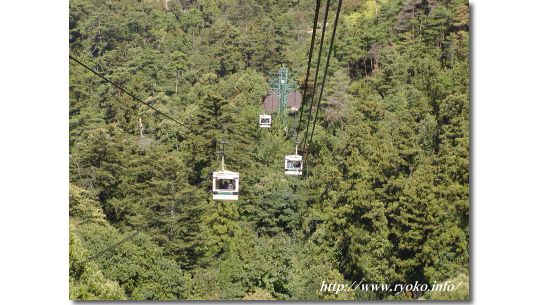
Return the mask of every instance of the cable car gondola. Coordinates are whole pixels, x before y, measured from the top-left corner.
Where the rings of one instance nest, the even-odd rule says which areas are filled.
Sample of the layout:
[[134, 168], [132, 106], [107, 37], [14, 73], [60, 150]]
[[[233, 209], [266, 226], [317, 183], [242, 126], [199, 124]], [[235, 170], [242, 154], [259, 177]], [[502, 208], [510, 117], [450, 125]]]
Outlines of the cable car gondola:
[[272, 120], [271, 115], [268, 115], [264, 114], [259, 116], [259, 127], [264, 128], [270, 128], [272, 123]]
[[223, 170], [221, 171], [213, 172], [213, 182], [212, 187], [214, 200], [238, 200], [239, 188], [239, 173], [230, 171]]
[[298, 176], [302, 175], [303, 167], [303, 160], [302, 156], [298, 155], [297, 150], [297, 144], [296, 146], [296, 150], [294, 155], [287, 155], [285, 156], [285, 160], [284, 167], [286, 176], [287, 175], [291, 175]]
[[228, 142], [222, 141], [221, 160], [221, 171], [213, 172], [212, 179], [212, 188], [213, 200], [238, 200], [239, 188], [239, 173], [225, 170], [224, 155], [224, 145]]

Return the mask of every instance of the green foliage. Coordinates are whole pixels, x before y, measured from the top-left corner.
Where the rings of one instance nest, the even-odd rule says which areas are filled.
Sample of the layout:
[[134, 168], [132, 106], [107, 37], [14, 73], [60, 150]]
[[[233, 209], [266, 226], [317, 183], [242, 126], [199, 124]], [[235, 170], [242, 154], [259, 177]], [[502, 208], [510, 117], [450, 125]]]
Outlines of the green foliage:
[[102, 224], [106, 223], [104, 215], [100, 205], [97, 201], [92, 199], [90, 194], [85, 190], [75, 185], [69, 185], [69, 215], [71, 219], [75, 218], [82, 222], [87, 223], [97, 223]]
[[[70, 299], [130, 299], [141, 300], [206, 299], [344, 300], [361, 299], [468, 299], [469, 237], [469, 7], [465, 0], [421, 1], [378, 0], [344, 1], [334, 52], [306, 165], [307, 178], [285, 177], [282, 166], [284, 155], [293, 153], [295, 145], [284, 129], [297, 124], [297, 116], [289, 116], [289, 126], [275, 119], [270, 130], [257, 127], [270, 76], [284, 63], [298, 83], [305, 79], [314, 0], [235, 1], [227, 0], [135, 1], [99, 1], [71, 0], [69, 18], [70, 53], [152, 105], [185, 125], [177, 126], [71, 61], [70, 84]], [[414, 283], [442, 283], [448, 279], [468, 283], [455, 293], [399, 294], [357, 291], [337, 294], [319, 291], [322, 282]], [[211, 200], [211, 173], [220, 168], [220, 142], [223, 138], [230, 142], [225, 148], [227, 169], [240, 172], [240, 199], [235, 202], [219, 202]]]
[[69, 239], [69, 261], [70, 265], [69, 284], [70, 289], [69, 296], [70, 300], [118, 300], [125, 299], [125, 293], [118, 283], [106, 278], [95, 262], [89, 261], [87, 251], [83, 248], [79, 239], [70, 232]]
[[[141, 233], [123, 243], [119, 244], [127, 235], [123, 236], [115, 229], [107, 225], [99, 225], [90, 224], [77, 226], [74, 230], [79, 237], [83, 246], [91, 253], [101, 253], [94, 260], [103, 272], [105, 277], [118, 283], [124, 290], [129, 299], [153, 300], [160, 299], [169, 300], [183, 298], [183, 275], [179, 266], [173, 261], [164, 257], [162, 251], [145, 233]], [[108, 252], [100, 252], [108, 248]]]
[[281, 174], [263, 177], [258, 184], [254, 185], [253, 191], [258, 200], [256, 203], [256, 207], [250, 217], [253, 221], [259, 233], [273, 235], [283, 231], [289, 234], [297, 230], [301, 227], [301, 220], [305, 212], [305, 206], [299, 195], [293, 189], [298, 185], [283, 178]]
[[456, 277], [441, 283], [437, 283], [435, 284], [445, 288], [448, 285], [453, 285], [457, 288], [453, 291], [436, 291], [428, 292], [420, 299], [431, 300], [470, 300], [469, 276], [462, 273], [457, 276]]

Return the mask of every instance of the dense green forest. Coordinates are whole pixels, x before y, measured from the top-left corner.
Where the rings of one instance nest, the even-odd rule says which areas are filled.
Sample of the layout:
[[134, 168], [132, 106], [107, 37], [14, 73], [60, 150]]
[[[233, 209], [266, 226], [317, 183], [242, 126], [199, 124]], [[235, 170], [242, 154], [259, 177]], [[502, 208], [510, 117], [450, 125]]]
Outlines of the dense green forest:
[[[257, 122], [271, 77], [284, 64], [296, 82], [304, 87], [315, 0], [220, 0], [122, 1], [71, 0], [69, 11], [69, 53], [186, 126], [180, 126], [139, 103], [74, 62], [70, 62], [70, 104], [69, 275], [71, 299], [275, 299], [279, 300], [360, 299], [469, 299], [469, 7], [466, 0], [344, 0], [317, 125], [310, 146], [306, 178], [284, 176], [283, 157], [294, 152], [295, 140], [284, 132], [286, 126], [277, 120], [271, 129], [260, 129]], [[320, 292], [321, 282], [433, 283], [464, 280], [463, 288], [452, 293], [394, 293], [357, 290], [338, 293]], [[226, 165], [242, 175], [239, 201], [212, 201], [210, 173], [220, 168], [219, 141], [226, 138]], [[334, 19], [336, 1], [332, 1], [330, 20]], [[297, 121], [297, 115], [287, 118], [292, 127]]]

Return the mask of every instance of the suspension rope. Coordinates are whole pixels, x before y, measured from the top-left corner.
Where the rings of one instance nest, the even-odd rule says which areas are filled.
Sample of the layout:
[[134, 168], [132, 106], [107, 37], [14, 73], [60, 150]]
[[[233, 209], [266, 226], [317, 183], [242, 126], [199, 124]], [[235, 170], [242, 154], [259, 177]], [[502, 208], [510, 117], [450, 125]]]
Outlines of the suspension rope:
[[91, 72], [126, 94], [132, 98], [136, 101], [150, 108], [159, 114], [163, 116], [169, 120], [185, 128], [189, 131], [193, 131], [189, 127], [182, 123], [171, 117], [167, 114], [161, 111], [160, 110], [144, 101], [119, 85], [110, 80], [106, 77], [100, 73], [94, 70], [74, 57], [69, 54], [69, 58]]
[[308, 135], [310, 123], [312, 115], [312, 110], [313, 102], [315, 98], [318, 76], [319, 69], [321, 61], [322, 51], [324, 43], [324, 39], [326, 30], [326, 27], [331, 0], [327, 0], [326, 7], [325, 5], [324, 19], [322, 29], [320, 45], [319, 49], [318, 54], [316, 69], [314, 77], [314, 82], [311, 99], [312, 101], [309, 106], [308, 119], [306, 127], [305, 137], [304, 138], [303, 151], [305, 150], [307, 137]]
[[[336, 14], [335, 21], [329, 46], [329, 52], [327, 56], [325, 68], [319, 96], [315, 115], [313, 123], [312, 132], [310, 136], [309, 146], [311, 145], [314, 132], [321, 102], [322, 97], [324, 89], [326, 78], [328, 71], [329, 64], [331, 57], [334, 40], [338, 23], [342, 0], [339, 0], [337, 9]], [[306, 160], [310, 152], [307, 151], [304, 162], [306, 163]], [[305, 140], [308, 136], [308, 133], [305, 137]]]
[[318, 23], [321, 0], [317, 0], [316, 3], [315, 13], [312, 31], [311, 41], [310, 45], [308, 63], [305, 82], [303, 93], [303, 99], [305, 102], [301, 107], [300, 114], [299, 123], [296, 130], [296, 135], [295, 142], [298, 142], [299, 133], [302, 123], [303, 112], [307, 99], [307, 95], [306, 97], [307, 92], [308, 84], [310, 73], [311, 64], [317, 29], [317, 25]]
[[111, 250], [115, 249], [120, 245], [128, 240], [133, 238], [141, 232], [141, 230], [135, 230], [135, 231], [119, 241], [97, 252], [97, 253], [82, 261], [81, 264], [83, 264], [87, 262], [95, 259], [99, 257], [105, 253]]

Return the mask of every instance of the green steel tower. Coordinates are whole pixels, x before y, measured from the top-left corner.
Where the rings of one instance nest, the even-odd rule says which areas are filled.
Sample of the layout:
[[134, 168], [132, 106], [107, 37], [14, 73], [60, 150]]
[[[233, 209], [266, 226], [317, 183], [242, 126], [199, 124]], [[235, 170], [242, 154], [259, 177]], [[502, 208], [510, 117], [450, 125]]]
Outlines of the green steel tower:
[[278, 74], [278, 78], [273, 78], [270, 83], [271, 85], [271, 89], [278, 95], [279, 99], [279, 108], [278, 112], [279, 116], [286, 117], [286, 110], [288, 102], [288, 95], [297, 89], [297, 86], [295, 82], [288, 79], [288, 74], [289, 70], [284, 67], [280, 67]]

